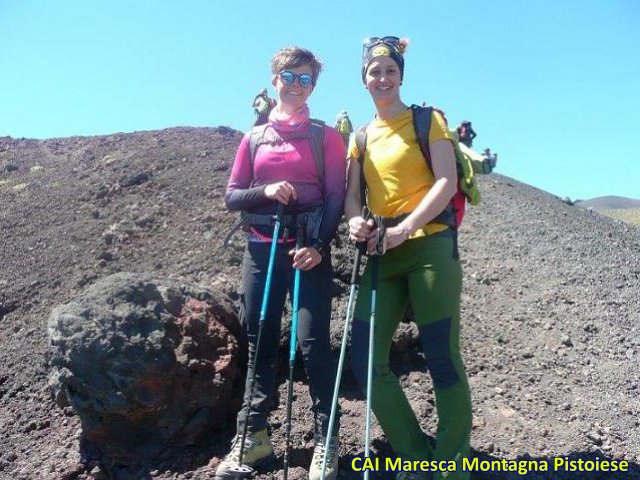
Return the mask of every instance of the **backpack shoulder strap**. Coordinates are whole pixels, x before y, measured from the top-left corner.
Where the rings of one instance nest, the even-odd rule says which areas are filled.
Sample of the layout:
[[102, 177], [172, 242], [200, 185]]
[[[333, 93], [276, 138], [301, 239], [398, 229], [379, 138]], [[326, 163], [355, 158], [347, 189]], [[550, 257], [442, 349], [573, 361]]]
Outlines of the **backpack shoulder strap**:
[[316, 119], [310, 119], [310, 144], [316, 165], [318, 176], [322, 185], [324, 185], [324, 128], [325, 124], [323, 121]]
[[[260, 145], [264, 137], [267, 126], [266, 123], [262, 125], [252, 127], [249, 133], [249, 140], [250, 162], [252, 177], [253, 178], [255, 158], [256, 157], [257, 149]], [[253, 186], [253, 179], [252, 184]]]
[[[300, 136], [287, 137], [287, 140], [298, 138], [309, 138], [312, 153], [314, 157], [319, 178], [321, 183], [324, 184], [324, 129], [325, 123], [316, 119], [310, 119], [309, 133], [304, 135], [304, 137]], [[249, 133], [249, 144], [251, 167], [251, 171], [253, 171], [257, 149], [263, 142], [268, 124], [253, 126]]]
[[[419, 147], [430, 171], [433, 173], [432, 163], [429, 146], [429, 134], [433, 110], [440, 111], [430, 106], [424, 107], [412, 105], [413, 119], [413, 123], [415, 132]], [[455, 210], [452, 199], [442, 212], [433, 219], [432, 222], [441, 223], [447, 225], [455, 231], [457, 227]]]
[[368, 122], [358, 128], [355, 133], [354, 138], [358, 151], [358, 162], [360, 166], [360, 192], [361, 206], [365, 206], [367, 197], [366, 181], [364, 173], [364, 161], [366, 148], [367, 136], [366, 130], [369, 124]]
[[413, 117], [413, 124], [418, 144], [423, 155], [431, 172], [433, 172], [429, 146], [429, 132], [430, 130], [433, 107], [423, 107], [415, 105], [411, 106]]
[[366, 148], [367, 135], [366, 130], [369, 124], [370, 123], [366, 123], [358, 128], [355, 133], [355, 142], [358, 149], [359, 155], [358, 160], [361, 166], [363, 165]]

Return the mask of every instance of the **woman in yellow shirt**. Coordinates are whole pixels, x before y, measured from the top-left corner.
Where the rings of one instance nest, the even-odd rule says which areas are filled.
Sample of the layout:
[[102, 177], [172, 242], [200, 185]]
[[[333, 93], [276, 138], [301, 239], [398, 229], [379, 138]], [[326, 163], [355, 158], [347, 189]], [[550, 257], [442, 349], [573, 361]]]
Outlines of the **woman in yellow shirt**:
[[[457, 190], [457, 177], [452, 138], [441, 115], [433, 111], [429, 133], [430, 169], [421, 153], [413, 125], [413, 111], [400, 98], [404, 69], [404, 53], [409, 41], [395, 37], [375, 37], [365, 41], [363, 52], [362, 78], [376, 108], [376, 116], [366, 128], [366, 150], [361, 152], [356, 141], [351, 143], [345, 214], [349, 220], [349, 237], [354, 242], [367, 242], [370, 254], [375, 253], [378, 233], [373, 221], [361, 217], [362, 202], [360, 188], [362, 167], [367, 189], [367, 204], [373, 214], [383, 217], [386, 227], [383, 242], [383, 253], [378, 260], [377, 290], [381, 299], [376, 308], [373, 356], [372, 408], [394, 451], [403, 460], [421, 460], [456, 463], [457, 471], [445, 473], [447, 479], [469, 479], [469, 472], [462, 472], [462, 458], [468, 456], [471, 425], [471, 404], [467, 377], [460, 353], [460, 298], [462, 275], [459, 259], [455, 226], [450, 222], [451, 199]], [[413, 308], [428, 369], [433, 381], [439, 420], [435, 448], [431, 446], [395, 376], [389, 368], [389, 355], [392, 339], [408, 303]], [[370, 261], [361, 279], [352, 332], [352, 369], [362, 388], [366, 389], [372, 273]], [[428, 472], [399, 472], [397, 479], [444, 478], [442, 471]]]

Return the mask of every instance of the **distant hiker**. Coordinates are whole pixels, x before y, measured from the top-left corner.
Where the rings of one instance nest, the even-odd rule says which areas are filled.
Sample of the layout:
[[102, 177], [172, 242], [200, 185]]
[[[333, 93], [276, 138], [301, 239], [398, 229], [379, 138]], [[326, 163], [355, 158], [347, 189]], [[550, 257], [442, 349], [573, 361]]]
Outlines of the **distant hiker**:
[[[228, 210], [241, 212], [247, 223], [248, 241], [243, 260], [240, 315], [251, 349], [255, 347], [274, 227], [274, 216], [280, 203], [286, 206], [283, 222], [288, 234], [278, 241], [263, 334], [255, 361], [257, 376], [252, 398], [248, 399], [249, 377], [245, 387], [244, 405], [238, 415], [237, 432], [229, 453], [216, 470], [216, 479], [234, 478], [240, 452], [241, 433], [246, 421], [248, 427], [242, 463], [253, 467], [273, 457], [273, 447], [269, 438], [267, 419], [275, 401], [281, 321], [287, 291], [293, 291], [294, 268], [302, 269], [297, 337], [308, 377], [314, 423], [315, 448], [309, 472], [309, 480], [319, 480], [331, 409], [336, 366], [330, 346], [329, 330], [333, 287], [330, 244], [342, 215], [345, 192], [346, 162], [340, 133], [310, 116], [307, 101], [315, 87], [322, 65], [311, 51], [297, 47], [287, 47], [277, 52], [271, 60], [272, 82], [278, 97], [278, 103], [270, 113], [266, 124], [252, 129], [242, 140], [236, 154], [225, 197]], [[328, 467], [325, 478], [334, 480], [337, 474], [338, 445], [337, 420], [333, 430], [335, 436], [330, 443]], [[295, 239], [301, 227], [307, 234], [307, 246], [295, 250]]]
[[485, 148], [483, 152], [484, 157], [488, 162], [490, 166], [491, 170], [492, 170], [496, 167], [497, 163], [497, 153], [492, 154], [490, 148]]
[[[375, 314], [373, 362], [372, 408], [395, 454], [405, 461], [460, 461], [468, 457], [472, 419], [469, 386], [460, 350], [460, 301], [462, 274], [458, 250], [457, 233], [450, 202], [456, 193], [458, 181], [452, 136], [442, 116], [434, 109], [431, 114], [428, 136], [430, 167], [421, 152], [414, 127], [415, 110], [422, 107], [408, 107], [400, 97], [408, 40], [395, 37], [376, 37], [365, 40], [362, 61], [362, 79], [374, 102], [376, 114], [365, 130], [366, 149], [359, 148], [359, 130], [350, 146], [348, 181], [345, 214], [349, 221], [349, 238], [356, 242], [367, 242], [369, 254], [380, 254], [369, 259], [360, 284], [351, 337], [352, 341], [351, 361], [354, 375], [362, 389], [366, 389], [368, 369], [371, 289], [374, 281], [372, 269], [377, 257], [377, 288], [378, 298]], [[407, 305], [413, 308], [427, 367], [433, 381], [438, 417], [438, 424], [435, 450], [431, 445], [389, 364], [389, 353], [392, 339]], [[360, 215], [364, 196], [372, 214], [381, 216], [382, 230]], [[415, 479], [432, 478], [431, 474], [422, 472], [399, 472], [397, 479]], [[448, 472], [447, 480], [469, 479], [469, 471]], [[361, 180], [366, 183], [366, 196], [361, 194]], [[437, 472], [433, 478], [444, 477]]]
[[256, 95], [252, 105], [256, 114], [257, 118], [254, 123], [254, 127], [260, 125], [267, 123], [269, 114], [271, 110], [275, 105], [275, 100], [269, 97], [265, 87], [261, 92]]
[[350, 136], [353, 131], [353, 127], [346, 110], [342, 110], [336, 117], [336, 122], [335, 127], [341, 135], [345, 148], [348, 148]]
[[472, 148], [473, 139], [477, 136], [475, 131], [473, 130], [472, 125], [470, 121], [463, 121], [460, 126], [456, 128], [459, 138], [460, 142], [467, 146], [467, 147]]
[[481, 160], [473, 159], [474, 172], [479, 173], [487, 174], [492, 173], [497, 163], [497, 153], [491, 153], [490, 148], [485, 148], [482, 154]]

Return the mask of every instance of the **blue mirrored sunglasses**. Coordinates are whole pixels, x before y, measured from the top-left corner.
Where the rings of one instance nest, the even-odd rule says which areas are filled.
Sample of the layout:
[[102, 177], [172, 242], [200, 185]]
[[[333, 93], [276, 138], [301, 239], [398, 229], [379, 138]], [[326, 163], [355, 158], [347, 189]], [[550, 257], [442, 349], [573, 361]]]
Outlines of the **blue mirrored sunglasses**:
[[370, 37], [364, 40], [363, 45], [363, 52], [365, 52], [372, 47], [379, 44], [385, 44], [392, 47], [398, 48], [400, 43], [400, 38], [395, 36], [386, 36], [382, 37]]
[[296, 79], [298, 79], [299, 85], [304, 88], [310, 87], [313, 83], [313, 79], [311, 75], [305, 73], [297, 75], [291, 71], [287, 70], [279, 74], [280, 78], [285, 85], [289, 86], [293, 85]]

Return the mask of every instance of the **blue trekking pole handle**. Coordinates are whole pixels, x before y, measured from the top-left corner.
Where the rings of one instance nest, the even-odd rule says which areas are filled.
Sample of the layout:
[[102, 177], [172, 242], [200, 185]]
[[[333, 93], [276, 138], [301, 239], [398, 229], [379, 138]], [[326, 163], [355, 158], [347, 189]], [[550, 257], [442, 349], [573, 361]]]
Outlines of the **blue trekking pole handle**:
[[[299, 302], [298, 295], [294, 293], [294, 297], [292, 319], [291, 332], [290, 343], [289, 362], [294, 364], [295, 360], [297, 347], [297, 336], [298, 316]], [[300, 292], [300, 286], [301, 272], [299, 268], [295, 270], [294, 279], [294, 292]]]
[[271, 244], [270, 257], [265, 284], [265, 288], [261, 307], [259, 321], [264, 322], [266, 315], [268, 305], [269, 295], [272, 279], [275, 254], [277, 249], [277, 240], [279, 236], [285, 204], [278, 203], [273, 236], [273, 240]]

